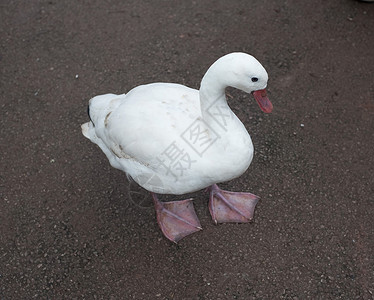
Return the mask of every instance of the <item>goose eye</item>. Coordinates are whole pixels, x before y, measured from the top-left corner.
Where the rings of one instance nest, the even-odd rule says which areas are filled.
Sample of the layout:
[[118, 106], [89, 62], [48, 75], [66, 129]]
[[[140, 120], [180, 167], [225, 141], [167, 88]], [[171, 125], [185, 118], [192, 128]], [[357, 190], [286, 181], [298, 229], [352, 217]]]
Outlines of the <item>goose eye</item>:
[[251, 80], [253, 82], [257, 82], [258, 80], [258, 78], [256, 77], [252, 77]]

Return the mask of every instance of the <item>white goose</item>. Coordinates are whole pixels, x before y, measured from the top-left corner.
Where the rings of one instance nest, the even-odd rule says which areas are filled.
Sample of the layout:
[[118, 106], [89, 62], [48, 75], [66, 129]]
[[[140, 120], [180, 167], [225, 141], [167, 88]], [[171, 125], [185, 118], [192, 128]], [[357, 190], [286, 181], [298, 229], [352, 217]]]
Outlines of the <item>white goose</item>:
[[200, 223], [195, 213], [191, 199], [162, 203], [154, 193], [169, 194], [183, 194], [196, 191], [207, 187], [210, 192], [209, 208], [213, 219], [216, 223], [231, 222], [249, 222], [253, 216], [258, 197], [249, 193], [235, 193], [219, 189], [216, 183], [227, 181], [242, 175], [250, 165], [253, 155], [253, 147], [251, 139], [244, 126], [228, 106], [225, 94], [226, 87], [230, 86], [253, 94], [261, 109], [268, 114], [272, 109], [272, 105], [266, 95], [265, 88], [267, 84], [268, 76], [264, 68], [254, 57], [244, 53], [230, 53], [217, 60], [208, 70], [202, 80], [200, 90], [196, 90], [182, 85], [170, 83], [156, 83], [139, 86], [122, 95], [109, 94], [97, 96], [91, 99], [89, 105], [89, 115], [91, 121], [82, 125], [82, 131], [84, 135], [99, 146], [108, 158], [112, 166], [123, 171], [141, 186], [152, 193], [159, 225], [165, 236], [175, 243], [187, 235], [201, 229]]

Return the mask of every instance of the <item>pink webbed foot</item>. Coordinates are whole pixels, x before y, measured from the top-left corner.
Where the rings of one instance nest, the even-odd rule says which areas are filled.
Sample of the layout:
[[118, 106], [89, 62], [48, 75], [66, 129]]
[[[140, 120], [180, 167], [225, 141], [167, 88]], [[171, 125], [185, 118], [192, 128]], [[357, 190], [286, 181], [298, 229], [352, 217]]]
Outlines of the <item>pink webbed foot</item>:
[[173, 242], [177, 243], [181, 239], [188, 235], [198, 231], [202, 229], [200, 223], [196, 214], [192, 203], [192, 199], [188, 199], [179, 201], [166, 202], [162, 202], [158, 199], [157, 194], [151, 193], [155, 207], [159, 226], [166, 238]]
[[212, 218], [215, 223], [224, 223], [228, 222], [243, 223], [249, 222], [253, 219], [255, 207], [260, 197], [250, 193], [237, 192], [233, 192], [222, 190], [215, 184], [208, 188], [210, 192], [209, 208]]

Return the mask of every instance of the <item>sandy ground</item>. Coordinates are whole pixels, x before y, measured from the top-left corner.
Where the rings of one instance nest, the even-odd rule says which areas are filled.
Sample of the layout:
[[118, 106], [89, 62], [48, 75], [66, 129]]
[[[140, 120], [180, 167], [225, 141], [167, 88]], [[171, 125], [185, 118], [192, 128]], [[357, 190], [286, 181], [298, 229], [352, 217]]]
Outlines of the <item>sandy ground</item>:
[[[374, 291], [374, 225], [373, 208], [374, 88], [373, 77], [374, 55], [374, 5], [348, 0], [277, 1], [273, 0], [233, 1], [126, 1], [112, 0], [20, 1], [3, 0], [0, 5], [1, 181], [0, 224], [0, 299], [372, 299]], [[158, 81], [177, 82], [198, 89], [204, 71], [219, 57], [232, 51], [243, 51], [258, 57], [269, 73], [268, 93], [275, 109], [269, 116], [262, 113], [251, 96], [230, 88], [230, 105], [251, 134], [255, 149], [254, 159], [246, 174], [221, 186], [227, 189], [253, 192], [261, 197], [253, 223], [213, 225], [207, 207], [207, 194], [202, 191], [194, 194], [196, 211], [205, 230], [185, 238], [177, 246], [165, 239], [158, 228], [149, 194], [128, 182], [124, 174], [112, 168], [100, 149], [81, 135], [80, 124], [87, 121], [86, 106], [92, 96], [104, 93], [123, 93], [140, 84]]]

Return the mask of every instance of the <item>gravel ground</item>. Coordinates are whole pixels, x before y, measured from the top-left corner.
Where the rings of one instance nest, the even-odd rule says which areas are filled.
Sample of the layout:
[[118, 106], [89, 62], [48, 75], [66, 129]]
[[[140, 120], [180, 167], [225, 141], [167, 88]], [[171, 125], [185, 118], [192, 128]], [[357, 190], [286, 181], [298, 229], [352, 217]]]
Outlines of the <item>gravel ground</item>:
[[[234, 1], [147, 1], [91, 0], [75, 1], [3, 0], [0, 5], [1, 151], [0, 172], [0, 299], [373, 299], [374, 287], [374, 219], [373, 214], [374, 84], [373, 77], [374, 55], [374, 5], [350, 0], [277, 1], [273, 0]], [[92, 96], [104, 93], [123, 93], [140, 84], [158, 81], [182, 83], [197, 89], [205, 71], [218, 57], [233, 51], [247, 52], [258, 58], [269, 73], [268, 93], [275, 109], [269, 116], [262, 113], [251, 96], [230, 88], [230, 105], [251, 134], [255, 149], [254, 160], [245, 175], [221, 186], [230, 190], [253, 192], [261, 197], [253, 223], [213, 225], [207, 207], [207, 194], [202, 191], [194, 194], [196, 211], [205, 230], [185, 238], [177, 246], [165, 239], [158, 228], [149, 195], [126, 179], [124, 174], [112, 168], [100, 149], [82, 136], [79, 125], [87, 121], [86, 106]]]

